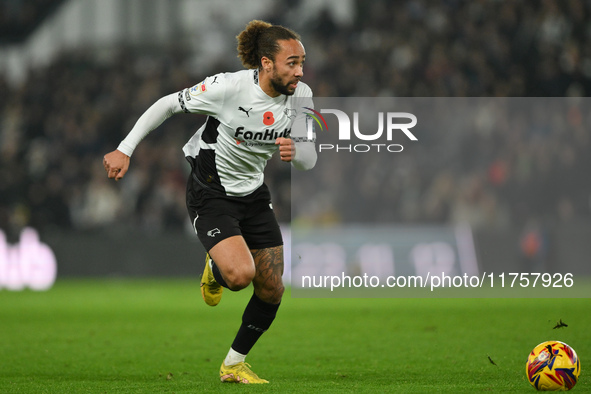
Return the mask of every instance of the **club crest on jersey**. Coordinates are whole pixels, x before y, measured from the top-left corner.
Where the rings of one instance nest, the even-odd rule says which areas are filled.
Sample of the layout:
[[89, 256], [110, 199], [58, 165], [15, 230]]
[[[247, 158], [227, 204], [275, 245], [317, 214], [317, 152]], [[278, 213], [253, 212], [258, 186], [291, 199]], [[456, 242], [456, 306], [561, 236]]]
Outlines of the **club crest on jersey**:
[[284, 114], [286, 115], [288, 119], [293, 119], [295, 118], [297, 113], [295, 109], [287, 108], [284, 109]]
[[205, 81], [203, 81], [190, 88], [189, 93], [190, 91], [191, 96], [197, 96], [207, 90], [205, 83]]

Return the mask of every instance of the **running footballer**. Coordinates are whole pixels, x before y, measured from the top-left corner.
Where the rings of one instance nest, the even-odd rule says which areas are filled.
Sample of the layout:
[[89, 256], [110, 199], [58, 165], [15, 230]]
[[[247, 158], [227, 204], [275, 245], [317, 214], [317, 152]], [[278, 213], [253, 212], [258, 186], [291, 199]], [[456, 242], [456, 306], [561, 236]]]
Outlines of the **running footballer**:
[[284, 27], [254, 20], [238, 36], [238, 55], [247, 70], [210, 76], [194, 86], [163, 97], [146, 110], [116, 150], [105, 155], [103, 164], [109, 178], [121, 180], [128, 169], [131, 155], [141, 140], [170, 116], [180, 113], [197, 113], [207, 115], [207, 119], [182, 149], [192, 168], [187, 187], [187, 206], [190, 218], [198, 237], [207, 251], [205, 268], [201, 281], [201, 293], [207, 305], [216, 306], [220, 301], [224, 287], [236, 292], [253, 283], [254, 292], [243, 313], [242, 323], [219, 372], [221, 382], [252, 383], [269, 383], [252, 372], [244, 360], [261, 335], [271, 326], [280, 304], [284, 289], [282, 281], [283, 265], [283, 239], [272, 208], [270, 193], [264, 182], [263, 172], [268, 160], [278, 150], [282, 160], [301, 170], [312, 169], [317, 159], [314, 141], [307, 139], [305, 107], [312, 107], [312, 91], [302, 81], [305, 51], [298, 34]]

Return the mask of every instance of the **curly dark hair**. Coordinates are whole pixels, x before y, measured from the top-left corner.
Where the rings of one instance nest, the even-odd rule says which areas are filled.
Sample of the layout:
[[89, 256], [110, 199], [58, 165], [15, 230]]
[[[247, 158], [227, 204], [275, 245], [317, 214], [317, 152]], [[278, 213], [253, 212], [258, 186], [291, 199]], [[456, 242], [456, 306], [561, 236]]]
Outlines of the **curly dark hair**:
[[238, 49], [238, 56], [245, 67], [249, 69], [261, 68], [261, 57], [267, 57], [272, 60], [275, 60], [275, 56], [279, 49], [278, 40], [287, 40], [291, 39], [300, 40], [300, 36], [292, 30], [279, 25], [273, 25], [267, 22], [259, 20], [253, 20], [247, 24], [245, 29], [236, 37], [238, 42], [237, 51]]

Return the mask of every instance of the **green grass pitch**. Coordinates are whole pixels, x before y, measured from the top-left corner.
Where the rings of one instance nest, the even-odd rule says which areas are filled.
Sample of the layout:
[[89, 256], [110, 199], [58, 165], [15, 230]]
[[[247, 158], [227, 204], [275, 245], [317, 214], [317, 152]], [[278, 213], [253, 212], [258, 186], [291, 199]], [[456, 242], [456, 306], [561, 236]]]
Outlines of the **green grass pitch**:
[[[0, 393], [201, 393], [205, 392], [384, 393], [535, 392], [524, 377], [527, 354], [541, 341], [556, 339], [569, 343], [581, 358], [582, 374], [574, 392], [591, 392], [591, 382], [587, 371], [591, 366], [591, 299], [383, 299], [293, 299], [288, 292], [274, 324], [254, 348], [247, 360], [259, 375], [272, 381], [269, 385], [244, 387], [219, 383], [218, 370], [238, 327], [244, 306], [250, 296], [250, 289], [237, 293], [226, 292], [220, 305], [214, 308], [206, 306], [200, 298], [198, 279], [190, 280], [61, 280], [48, 292], [18, 292], [0, 291]], [[560, 319], [569, 327], [552, 329]]]

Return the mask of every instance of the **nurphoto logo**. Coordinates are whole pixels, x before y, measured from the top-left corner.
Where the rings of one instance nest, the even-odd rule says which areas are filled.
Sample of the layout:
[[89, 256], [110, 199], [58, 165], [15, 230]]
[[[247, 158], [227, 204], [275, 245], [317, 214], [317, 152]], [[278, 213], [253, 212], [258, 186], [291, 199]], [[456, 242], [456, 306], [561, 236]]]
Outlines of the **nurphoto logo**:
[[[377, 143], [378, 140], [383, 139], [383, 135], [385, 130], [385, 140], [391, 142], [395, 132], [402, 132], [410, 141], [418, 141], [417, 137], [409, 130], [417, 125], [417, 118], [414, 114], [405, 112], [377, 112], [378, 124], [378, 130], [372, 133], [360, 130], [360, 117], [359, 112], [353, 112], [353, 123], [348, 115], [344, 111], [336, 109], [322, 109], [318, 112], [311, 108], [305, 107], [313, 113], [306, 113], [308, 117], [306, 125], [307, 127], [307, 138], [312, 140], [314, 133], [314, 120], [321, 130], [328, 130], [327, 122], [321, 114], [332, 114], [336, 116], [338, 124], [338, 137], [339, 141], [352, 141], [352, 130], [354, 138], [363, 141], [376, 141], [373, 143], [368, 143], [341, 145], [337, 144], [319, 144], [319, 152], [331, 150], [335, 151], [362, 152], [377, 151], [402, 152], [404, 147], [400, 144]], [[400, 122], [400, 119], [406, 119], [408, 122]]]

